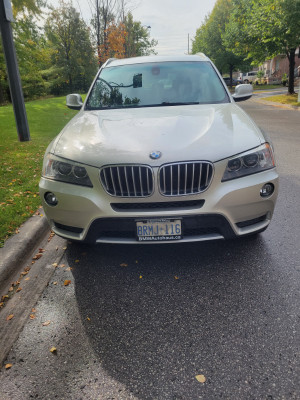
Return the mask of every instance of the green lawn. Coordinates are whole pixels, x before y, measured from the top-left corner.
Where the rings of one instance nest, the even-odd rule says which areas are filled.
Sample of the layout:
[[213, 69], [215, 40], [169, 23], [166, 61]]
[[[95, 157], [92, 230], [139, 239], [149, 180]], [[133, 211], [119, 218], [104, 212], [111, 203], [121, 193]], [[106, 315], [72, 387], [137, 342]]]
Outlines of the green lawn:
[[51, 140], [58, 134], [63, 127], [77, 112], [66, 107], [65, 102], [65, 97], [59, 97], [27, 102], [26, 108], [31, 139], [29, 142], [19, 142], [14, 118], [13, 107], [10, 105], [0, 107], [0, 222], [0, 247], [3, 246], [5, 240], [11, 235], [15, 233], [17, 228], [29, 217], [34, 214], [40, 205], [40, 201], [38, 193], [38, 183], [40, 178], [42, 165], [43, 156], [46, 149]]
[[292, 95], [288, 94], [284, 94], [282, 95], [272, 96], [264, 98], [262, 98], [262, 100], [280, 103], [281, 104], [286, 104], [295, 106], [300, 107], [300, 102], [298, 102], [298, 94], [294, 94]]

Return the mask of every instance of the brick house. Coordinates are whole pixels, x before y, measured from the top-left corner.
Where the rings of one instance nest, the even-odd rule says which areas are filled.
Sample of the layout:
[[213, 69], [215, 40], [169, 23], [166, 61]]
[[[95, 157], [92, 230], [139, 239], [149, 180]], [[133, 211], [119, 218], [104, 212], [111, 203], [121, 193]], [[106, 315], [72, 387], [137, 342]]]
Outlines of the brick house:
[[[286, 55], [278, 55], [270, 60], [265, 61], [261, 66], [260, 64], [259, 70], [263, 70], [265, 74], [264, 73], [264, 78], [267, 83], [280, 83], [284, 74], [289, 75], [289, 61]], [[295, 67], [294, 74], [295, 78], [300, 77], [300, 62], [299, 47], [296, 51], [295, 60]]]

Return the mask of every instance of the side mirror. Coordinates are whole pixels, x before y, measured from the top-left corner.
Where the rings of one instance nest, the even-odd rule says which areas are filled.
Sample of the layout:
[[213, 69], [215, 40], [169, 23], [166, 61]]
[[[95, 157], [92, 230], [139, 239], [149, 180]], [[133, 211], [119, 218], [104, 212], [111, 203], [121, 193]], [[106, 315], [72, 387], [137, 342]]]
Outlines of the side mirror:
[[233, 97], [236, 102], [243, 101], [248, 99], [251, 98], [251, 97], [253, 93], [253, 88], [251, 84], [239, 84], [241, 85], [237, 85], [235, 89], [235, 92], [232, 97]]
[[66, 104], [70, 109], [79, 110], [80, 110], [83, 104], [83, 102], [82, 97], [78, 94], [69, 94], [71, 95], [67, 95], [66, 100]]

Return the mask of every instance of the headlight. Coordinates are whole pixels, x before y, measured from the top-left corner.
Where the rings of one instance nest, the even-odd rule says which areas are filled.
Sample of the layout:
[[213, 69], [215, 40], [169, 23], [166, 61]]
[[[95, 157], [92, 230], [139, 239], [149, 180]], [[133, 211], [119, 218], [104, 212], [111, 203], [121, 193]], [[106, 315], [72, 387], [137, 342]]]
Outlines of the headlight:
[[234, 179], [248, 175], [264, 171], [275, 167], [274, 156], [271, 147], [269, 143], [265, 143], [264, 145], [257, 149], [253, 151], [253, 150], [243, 154], [228, 161], [226, 169], [222, 179], [222, 182]]
[[84, 186], [93, 187], [92, 183], [85, 168], [81, 165], [76, 164], [71, 162], [62, 161], [52, 158], [50, 154], [47, 155], [46, 163], [43, 169], [43, 176], [47, 178], [73, 184]]

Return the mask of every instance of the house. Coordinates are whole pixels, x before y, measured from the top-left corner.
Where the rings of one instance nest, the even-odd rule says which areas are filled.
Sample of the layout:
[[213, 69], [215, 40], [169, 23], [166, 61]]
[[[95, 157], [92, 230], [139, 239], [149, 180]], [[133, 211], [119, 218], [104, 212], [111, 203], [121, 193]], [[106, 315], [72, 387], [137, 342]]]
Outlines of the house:
[[[280, 83], [284, 74], [289, 75], [289, 61], [286, 55], [278, 55], [272, 59], [266, 61], [261, 65], [260, 65], [259, 69], [264, 71], [264, 80], [268, 83]], [[300, 77], [300, 60], [299, 47], [296, 51], [295, 60], [295, 67], [294, 74], [295, 78]]]

